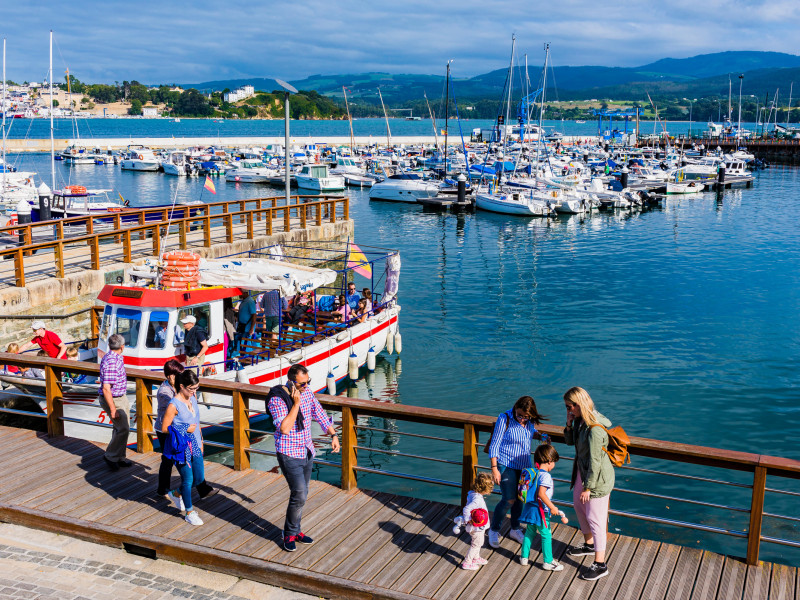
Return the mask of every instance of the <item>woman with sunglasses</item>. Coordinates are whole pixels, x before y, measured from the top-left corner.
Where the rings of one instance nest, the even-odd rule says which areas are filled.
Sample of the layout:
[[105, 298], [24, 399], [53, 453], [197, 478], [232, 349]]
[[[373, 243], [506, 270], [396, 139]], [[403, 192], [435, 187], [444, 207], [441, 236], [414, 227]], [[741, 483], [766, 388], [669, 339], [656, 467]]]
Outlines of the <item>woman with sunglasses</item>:
[[184, 515], [188, 523], [198, 526], [204, 523], [192, 506], [191, 488], [204, 483], [203, 442], [201, 432], [199, 411], [196, 395], [199, 389], [199, 378], [193, 369], [186, 369], [175, 378], [177, 392], [169, 404], [162, 420], [162, 432], [168, 435], [170, 426], [188, 441], [183, 461], [176, 460], [175, 463], [181, 477], [181, 488], [170, 492], [166, 495]]
[[510, 506], [511, 527], [508, 536], [521, 544], [525, 538], [519, 522], [523, 505], [516, 501], [518, 484], [523, 470], [531, 467], [531, 447], [533, 439], [542, 439], [542, 435], [534, 427], [546, 419], [537, 410], [534, 399], [529, 396], [523, 396], [516, 401], [513, 408], [499, 415], [494, 428], [488, 450], [490, 456], [494, 483], [500, 486], [502, 498], [495, 507], [489, 531], [489, 544], [496, 549], [500, 544], [500, 528]]

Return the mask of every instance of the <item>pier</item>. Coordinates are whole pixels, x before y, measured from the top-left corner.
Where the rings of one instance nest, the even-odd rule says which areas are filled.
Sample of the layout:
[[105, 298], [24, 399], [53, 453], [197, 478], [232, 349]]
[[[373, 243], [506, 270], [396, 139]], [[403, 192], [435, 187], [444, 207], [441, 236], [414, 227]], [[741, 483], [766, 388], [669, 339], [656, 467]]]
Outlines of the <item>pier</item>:
[[[800, 461], [641, 438], [631, 438], [632, 465], [620, 468], [615, 496], [632, 493], [685, 506], [674, 514], [690, 519], [707, 507], [728, 511], [722, 524], [612, 509], [612, 526], [618, 517], [638, 519], [659, 525], [658, 541], [611, 533], [609, 544], [611, 575], [594, 583], [578, 580], [577, 573], [590, 556], [577, 561], [565, 556], [566, 547], [581, 538], [577, 529], [559, 524], [554, 531], [554, 553], [566, 564], [563, 573], [544, 572], [535, 564], [525, 568], [516, 561], [518, 545], [505, 537], [499, 550], [483, 549], [489, 563], [478, 571], [464, 571], [458, 566], [468, 547], [466, 536], [456, 537], [450, 529], [459, 508], [453, 504], [360, 488], [359, 474], [376, 473], [399, 482], [410, 479], [463, 491], [484, 466], [479, 460], [480, 436], [493, 426], [494, 417], [319, 394], [324, 409], [334, 412], [342, 443], [341, 463], [319, 458], [320, 467], [340, 471], [339, 486], [313, 480], [304, 516], [304, 529], [317, 542], [286, 554], [278, 544], [289, 489], [279, 474], [250, 470], [250, 456], [271, 453], [251, 446], [251, 436], [264, 434], [250, 427], [250, 419], [263, 411], [266, 388], [201, 378], [201, 389], [231, 395], [233, 444], [206, 441], [206, 445], [233, 450], [234, 468], [207, 462], [207, 476], [221, 492], [197, 505], [206, 523], [198, 528], [187, 525], [163, 499], [153, 498], [160, 455], [152, 451], [153, 387], [163, 379], [152, 372], [128, 369], [128, 378], [137, 382], [137, 454], [130, 454], [135, 466], [112, 473], [103, 466], [102, 450], [96, 443], [64, 437], [62, 369], [97, 375], [98, 365], [0, 353], [0, 363], [33, 365], [45, 369], [47, 393], [47, 434], [0, 426], [0, 448], [4, 449], [0, 472], [0, 520], [127, 549], [130, 553], [176, 561], [330, 598], [428, 599], [433, 598], [619, 598], [652, 600], [670, 598], [796, 599], [798, 568], [758, 561], [764, 543], [800, 547], [800, 541], [768, 535], [761, 530], [764, 519], [797, 519], [777, 513], [764, 503], [767, 496], [794, 494], [783, 485], [800, 479]], [[380, 450], [369, 446], [362, 433], [377, 429], [366, 417], [392, 418], [397, 424], [394, 435], [444, 441], [453, 451], [426, 457], [417, 441], [415, 457], [431, 463], [411, 474], [370, 467], [365, 455]], [[743, 554], [724, 556], [705, 549], [670, 543], [682, 528], [713, 532], [743, 541]], [[637, 473], [680, 478], [692, 498], [661, 495], [652, 485], [640, 489]], [[739, 499], [697, 500], [694, 491], [706, 485], [735, 486], [750, 497], [749, 506], [735, 506]], [[541, 426], [565, 454], [561, 427]], [[559, 483], [555, 503], [565, 506], [566, 484]], [[693, 467], [715, 468], [719, 476], [711, 477]], [[36, 477], [20, 477], [35, 464]], [[409, 426], [429, 426], [424, 436]], [[531, 563], [540, 561], [535, 543]], [[2, 412], [35, 414], [3, 407]]]

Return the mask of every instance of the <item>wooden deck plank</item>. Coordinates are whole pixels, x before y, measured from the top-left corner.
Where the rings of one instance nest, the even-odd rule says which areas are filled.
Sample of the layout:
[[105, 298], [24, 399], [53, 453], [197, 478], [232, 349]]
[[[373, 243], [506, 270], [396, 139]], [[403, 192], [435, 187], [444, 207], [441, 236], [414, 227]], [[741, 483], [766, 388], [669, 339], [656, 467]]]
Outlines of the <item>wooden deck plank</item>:
[[730, 557], [725, 557], [722, 574], [717, 595], [717, 600], [742, 600], [747, 571], [747, 566], [742, 559]]
[[609, 563], [609, 576], [603, 578], [597, 581], [593, 590], [589, 597], [593, 600], [613, 600], [615, 597], [622, 581], [626, 576], [637, 549], [639, 540], [628, 536], [619, 536]]
[[635, 551], [624, 577], [620, 578], [620, 584], [616, 594], [615, 600], [636, 600], [643, 598], [642, 593], [653, 565], [656, 559], [660, 545], [659, 543], [652, 540], [639, 540]]
[[691, 597], [691, 600], [716, 600], [724, 564], [724, 557], [715, 553], [704, 551], [702, 553], [702, 560]]
[[748, 566], [743, 597], [746, 600], [767, 600], [769, 597], [769, 589], [772, 565], [767, 563], [761, 563], [757, 566]]
[[795, 600], [796, 574], [797, 569], [786, 565], [774, 564], [772, 571], [772, 578], [770, 586], [770, 600]]
[[674, 573], [667, 592], [667, 600], [684, 600], [690, 597], [692, 592], [703, 555], [702, 551], [695, 548], [683, 547], [681, 551]]
[[[488, 591], [494, 587], [495, 583], [502, 578], [502, 574], [508, 569], [515, 569], [514, 564], [519, 547], [517, 542], [506, 536], [509, 528], [509, 524], [507, 520], [501, 527], [500, 547], [495, 549], [488, 545], [488, 540], [481, 552], [481, 556], [487, 559], [487, 564], [479, 569], [471, 580], [460, 593], [459, 599], [468, 600], [482, 598]], [[536, 559], [540, 549], [538, 540], [534, 540], [530, 555], [530, 559]], [[450, 586], [446, 581], [445, 585]]]
[[[579, 574], [594, 562], [594, 555], [581, 557], [579, 562], [577, 558], [569, 558], [565, 553], [564, 557], [565, 570], [550, 577], [536, 600], [554, 600], [564, 598], [589, 598], [597, 582], [593, 581], [586, 581], [578, 578]], [[620, 535], [609, 534], [607, 539], [606, 560], [610, 566], [614, 562], [616, 545], [619, 540]], [[582, 543], [582, 533], [576, 536], [577, 541]], [[525, 593], [521, 587], [518, 592]], [[513, 596], [523, 598], [520, 594]]]
[[665, 598], [673, 573], [679, 557], [680, 551], [680, 547], [667, 544], [661, 544], [658, 548], [657, 555], [649, 574], [647, 581], [641, 594], [641, 599], [654, 600], [660, 600]]

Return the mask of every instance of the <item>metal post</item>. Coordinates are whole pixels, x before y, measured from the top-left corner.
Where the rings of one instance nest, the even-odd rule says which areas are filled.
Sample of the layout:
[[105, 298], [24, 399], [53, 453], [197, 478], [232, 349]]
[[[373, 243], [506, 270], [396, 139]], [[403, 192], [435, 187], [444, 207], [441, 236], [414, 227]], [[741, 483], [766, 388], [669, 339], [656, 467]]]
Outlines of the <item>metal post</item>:
[[289, 91], [285, 91], [285, 96], [285, 202], [287, 207], [290, 202], [290, 121]]

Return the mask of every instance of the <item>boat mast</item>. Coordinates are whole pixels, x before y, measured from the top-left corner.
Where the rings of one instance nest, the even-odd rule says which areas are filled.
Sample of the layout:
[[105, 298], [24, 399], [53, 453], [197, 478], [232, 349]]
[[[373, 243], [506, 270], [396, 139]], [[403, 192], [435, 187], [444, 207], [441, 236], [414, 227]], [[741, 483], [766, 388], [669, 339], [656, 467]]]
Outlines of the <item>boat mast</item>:
[[6, 88], [6, 38], [3, 38], [2, 78], [3, 89], [2, 98], [2, 108], [3, 112], [2, 121], [3, 136], [2, 143], [2, 159], [3, 163], [2, 182], [2, 187], [0, 190], [0, 197], [5, 198], [6, 190], [6, 171], [7, 167], [6, 158]]
[[788, 127], [789, 121], [789, 117], [791, 109], [792, 96], [793, 88], [793, 82], [791, 82], [790, 86], [790, 90], [789, 101], [787, 111], [786, 124]]
[[508, 79], [509, 85], [505, 119], [504, 124], [503, 147], [503, 159], [505, 160], [507, 137], [506, 132], [508, 131], [511, 99], [512, 95], [513, 81], [513, 66], [515, 47], [515, 34], [512, 34], [512, 46]]
[[345, 101], [347, 114], [349, 123], [350, 137], [350, 145], [351, 155], [355, 154], [354, 153], [354, 136], [352, 120], [351, 115], [349, 111], [349, 107], [346, 92], [345, 86], [343, 86], [344, 99]]
[[50, 58], [49, 77], [50, 105], [50, 129], [51, 151], [51, 190], [55, 191], [55, 163], [54, 140], [53, 100], [53, 73], [52, 60], [53, 38], [53, 31], [50, 30], [49, 60]]
[[450, 63], [453, 61], [448, 61], [446, 69], [446, 86], [445, 109], [445, 131], [444, 154], [444, 177], [447, 177], [448, 145], [449, 112], [449, 92], [450, 70]]
[[543, 69], [542, 84], [542, 90], [540, 108], [539, 121], [538, 126], [539, 126], [537, 146], [537, 170], [539, 166], [540, 152], [542, 144], [543, 131], [542, 127], [546, 88], [546, 77], [549, 52], [549, 43], [545, 43], [545, 60]]
[[429, 112], [430, 117], [432, 121], [435, 139], [435, 149], [438, 150], [438, 132], [437, 132], [435, 116], [432, 112], [426, 93], [424, 91], [424, 96]]
[[378, 90], [379, 96], [382, 107], [384, 113], [387, 131], [387, 151], [391, 147], [390, 132], [390, 128], [388, 118], [382, 97], [381, 91], [379, 87]]

